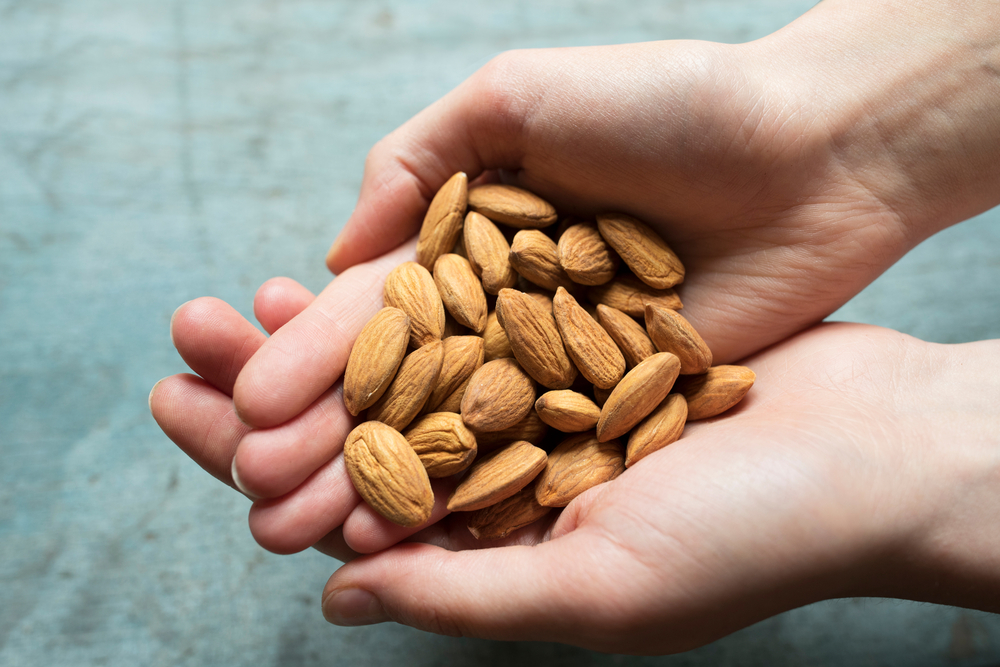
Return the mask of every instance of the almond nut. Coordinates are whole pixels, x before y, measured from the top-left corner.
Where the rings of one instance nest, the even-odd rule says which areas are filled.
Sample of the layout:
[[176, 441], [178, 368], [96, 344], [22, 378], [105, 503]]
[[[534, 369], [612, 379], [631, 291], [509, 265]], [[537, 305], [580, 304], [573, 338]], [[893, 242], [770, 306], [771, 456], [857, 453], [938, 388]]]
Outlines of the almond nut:
[[535, 399], [534, 382], [515, 360], [504, 358], [485, 363], [473, 374], [465, 391], [461, 404], [461, 412], [464, 422], [475, 431], [499, 431], [514, 425], [525, 417], [532, 409]]
[[540, 505], [551, 507], [565, 507], [577, 496], [599, 484], [613, 480], [625, 470], [624, 455], [621, 444], [616, 440], [599, 442], [593, 431], [569, 437], [558, 445], [550, 454], [545, 468], [536, 483], [536, 498]]
[[429, 271], [415, 262], [406, 262], [391, 270], [386, 279], [383, 293], [385, 305], [398, 308], [404, 311], [410, 317], [410, 341], [412, 346], [416, 348], [442, 338], [445, 324], [445, 311], [435, 283]]
[[632, 217], [622, 213], [607, 213], [597, 215], [597, 222], [600, 233], [604, 238], [618, 253], [622, 259], [643, 282], [657, 289], [669, 288], [683, 281], [685, 270], [679, 258], [660, 236], [646, 224]]
[[609, 396], [602, 409], [601, 417], [597, 426], [597, 438], [603, 442], [622, 436], [656, 408], [668, 394], [679, 374], [680, 363], [676, 356], [670, 353], [658, 353], [643, 361], [625, 375]]
[[677, 390], [686, 397], [688, 410], [687, 420], [691, 421], [715, 416], [731, 408], [740, 402], [755, 382], [755, 373], [747, 367], [732, 365], [723, 365], [710, 368], [706, 373], [701, 375], [685, 376], [678, 381]]
[[712, 352], [701, 337], [685, 318], [675, 311], [650, 303], [646, 308], [645, 322], [650, 338], [660, 352], [670, 352], [678, 356], [681, 364], [681, 374], [685, 375], [705, 373], [712, 364]]
[[560, 286], [572, 289], [573, 282], [560, 265], [559, 250], [555, 243], [541, 231], [533, 229], [527, 229], [517, 232], [512, 243], [509, 258], [511, 264], [518, 273], [527, 280], [548, 290], [554, 290]]
[[581, 374], [590, 382], [599, 388], [609, 388], [615, 386], [621, 379], [625, 371], [625, 359], [615, 343], [604, 328], [587, 313], [565, 289], [559, 287], [553, 300], [553, 309], [555, 320], [567, 352]]
[[443, 340], [443, 355], [442, 368], [437, 382], [426, 402], [424, 409], [424, 413], [451, 411], [457, 412], [457, 405], [455, 410], [446, 410], [441, 407], [446, 400], [457, 390], [465, 384], [472, 375], [483, 363], [483, 340], [476, 336], [454, 336]]
[[416, 248], [417, 262], [430, 271], [438, 257], [451, 251], [461, 231], [467, 203], [467, 175], [458, 171], [437, 192], [431, 202], [423, 222]]
[[403, 430], [420, 412], [437, 383], [442, 364], [443, 352], [443, 342], [435, 341], [412, 352], [403, 359], [393, 381], [381, 397], [368, 409], [367, 416], [368, 421], [379, 421], [399, 431]]
[[601, 304], [620, 310], [630, 316], [641, 319], [645, 314], [645, 305], [652, 303], [676, 310], [680, 310], [683, 305], [673, 289], [659, 290], [650, 287], [632, 275], [624, 274], [603, 285], [592, 287], [587, 290], [587, 297], [590, 302], [596, 305]]
[[503, 329], [498, 320], [495, 311], [491, 311], [488, 316], [485, 330], [483, 334], [484, 352], [484, 360], [489, 361], [500, 358], [508, 358], [513, 357], [513, 352], [506, 334]]
[[460, 415], [448, 412], [427, 414], [415, 421], [403, 435], [417, 454], [430, 478], [446, 477], [463, 471], [471, 465], [477, 454], [477, 444], [475, 436], [465, 425]]
[[535, 410], [542, 421], [558, 430], [569, 433], [581, 432], [594, 429], [600, 417], [601, 410], [592, 400], [580, 393], [570, 390], [555, 390], [544, 393], [535, 403]]
[[433, 278], [445, 308], [459, 324], [470, 329], [478, 334], [482, 334], [485, 329], [488, 310], [485, 296], [482, 285], [468, 261], [458, 255], [448, 253], [440, 256], [436, 261], [433, 268]]
[[597, 320], [609, 334], [623, 354], [628, 368], [632, 368], [646, 358], [658, 352], [643, 327], [632, 318], [621, 311], [600, 303], [596, 308]]
[[484, 290], [491, 294], [498, 294], [501, 289], [512, 287], [517, 282], [517, 274], [509, 262], [510, 247], [502, 232], [491, 220], [471, 210], [466, 217], [463, 236], [465, 247], [469, 262], [476, 274], [481, 277]]
[[552, 389], [563, 389], [571, 386], [578, 371], [569, 359], [553, 315], [527, 294], [511, 289], [503, 289], [498, 296], [496, 307], [498, 319], [506, 334], [515, 357], [528, 374], [541, 384]]
[[364, 327], [353, 345], [344, 375], [344, 403], [350, 413], [355, 416], [376, 402], [387, 389], [404, 357], [410, 334], [410, 321], [405, 312], [396, 308], [387, 307], [380, 310]]
[[481, 453], [488, 452], [516, 441], [523, 440], [538, 445], [542, 442], [549, 429], [548, 425], [543, 422], [535, 410], [531, 410], [523, 419], [514, 425], [500, 431], [490, 432], [475, 432], [478, 447]]
[[537, 502], [534, 481], [515, 494], [493, 505], [476, 511], [468, 518], [467, 527], [474, 537], [479, 540], [489, 540], [505, 538], [511, 533], [535, 522], [547, 515], [552, 508], [542, 506]]
[[686, 401], [682, 394], [670, 394], [670, 395], [631, 432], [627, 446], [625, 466], [630, 467], [639, 460], [679, 439], [683, 431], [688, 414]]
[[595, 225], [591, 223], [582, 223], [568, 227], [559, 237], [558, 247], [559, 261], [568, 276], [576, 283], [586, 285], [601, 285], [611, 280], [616, 274], [621, 262], [620, 257], [606, 242]]
[[468, 195], [469, 208], [493, 220], [519, 229], [547, 227], [557, 221], [557, 213], [553, 206], [533, 193], [514, 186], [499, 184], [485, 184], [470, 189]]
[[525, 441], [517, 441], [477, 461], [456, 488], [448, 500], [447, 507], [450, 511], [471, 511], [484, 508], [510, 497], [528, 485], [546, 466], [546, 455], [545, 451]]

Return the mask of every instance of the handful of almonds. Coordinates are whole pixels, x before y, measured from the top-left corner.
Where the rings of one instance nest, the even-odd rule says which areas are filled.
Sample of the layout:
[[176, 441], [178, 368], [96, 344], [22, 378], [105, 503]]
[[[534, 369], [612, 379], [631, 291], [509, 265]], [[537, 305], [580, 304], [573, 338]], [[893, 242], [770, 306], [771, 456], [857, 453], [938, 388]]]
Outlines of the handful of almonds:
[[671, 249], [649, 226], [623, 213], [600, 214], [594, 223], [567, 219], [556, 227], [557, 211], [548, 202], [521, 188], [494, 184], [468, 188], [466, 174], [459, 172], [433, 197], [417, 243], [417, 262], [405, 262], [390, 273], [384, 285], [384, 308], [366, 325], [353, 346], [344, 377], [344, 402], [351, 414], [368, 419], [350, 433], [343, 448], [348, 472], [359, 493], [374, 510], [397, 525], [416, 527], [429, 519], [434, 501], [429, 479], [464, 474], [447, 503], [450, 511], [471, 512], [467, 524], [476, 539], [498, 539], [543, 517], [552, 507], [563, 507], [585, 490], [617, 477], [629, 466], [680, 438], [686, 421], [716, 416], [738, 403], [754, 383], [754, 372], [742, 366], [712, 366], [712, 351], [678, 310], [683, 306], [672, 288], [684, 279], [684, 266]]

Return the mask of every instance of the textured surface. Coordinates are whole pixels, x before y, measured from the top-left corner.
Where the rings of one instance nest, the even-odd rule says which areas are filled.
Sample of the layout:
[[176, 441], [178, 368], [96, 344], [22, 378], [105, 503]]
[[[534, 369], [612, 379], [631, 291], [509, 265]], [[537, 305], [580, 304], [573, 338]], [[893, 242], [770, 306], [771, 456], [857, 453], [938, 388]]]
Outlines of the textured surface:
[[[1000, 663], [1000, 618], [937, 606], [862, 600], [834, 601], [790, 612], [691, 653], [664, 659], [619, 658], [550, 644], [504, 643], [436, 637], [394, 625], [352, 629], [330, 628], [319, 615], [319, 592], [336, 563], [314, 552], [282, 558], [259, 549], [246, 528], [247, 501], [205, 474], [163, 436], [148, 415], [146, 396], [155, 380], [184, 369], [166, 333], [175, 306], [195, 296], [214, 295], [232, 302], [248, 317], [253, 291], [271, 275], [289, 275], [317, 291], [329, 280], [322, 261], [328, 245], [354, 205], [365, 154], [374, 142], [469, 75], [500, 50], [519, 47], [608, 43], [682, 37], [737, 42], [765, 35], [809, 8], [814, 0], [637, 0], [626, 5], [595, 0], [434, 2], [291, 0], [0, 0], [0, 620], [0, 665], [499, 665], [521, 660], [549, 665], [986, 665]], [[1000, 214], [994, 211], [928, 240], [835, 316], [894, 327], [925, 339], [949, 343], [1000, 336]]]

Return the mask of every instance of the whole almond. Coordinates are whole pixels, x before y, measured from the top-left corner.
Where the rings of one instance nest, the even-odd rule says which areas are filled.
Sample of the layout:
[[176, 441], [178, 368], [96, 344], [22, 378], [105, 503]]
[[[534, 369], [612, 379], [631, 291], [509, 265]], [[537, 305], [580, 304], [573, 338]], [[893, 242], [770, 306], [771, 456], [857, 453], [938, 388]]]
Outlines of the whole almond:
[[499, 184], [486, 184], [469, 189], [468, 198], [469, 208], [497, 222], [521, 229], [530, 228], [543, 228], [557, 222], [557, 213], [553, 206], [533, 193], [514, 186]]
[[509, 258], [511, 264], [518, 273], [527, 280], [548, 290], [554, 290], [559, 286], [571, 288], [574, 283], [560, 265], [559, 250], [555, 243], [541, 231], [533, 229], [527, 229], [517, 232], [512, 243]]
[[572, 385], [578, 371], [570, 360], [551, 311], [547, 311], [533, 298], [527, 294], [511, 289], [503, 289], [499, 294], [496, 306], [497, 317], [507, 336], [514, 355], [528, 374], [545, 387], [553, 389], [564, 389]]
[[475, 436], [465, 425], [460, 415], [448, 412], [427, 414], [415, 421], [403, 435], [417, 454], [430, 478], [446, 477], [463, 471], [471, 465], [477, 454], [477, 444]]
[[688, 413], [686, 401], [682, 395], [675, 393], [670, 395], [632, 431], [628, 440], [625, 465], [629, 467], [646, 456], [676, 441], [682, 434]]
[[606, 242], [595, 225], [591, 223], [582, 223], [568, 227], [559, 238], [558, 247], [559, 261], [563, 269], [574, 282], [585, 285], [601, 285], [611, 280], [616, 274], [621, 262], [620, 257]]
[[516, 424], [500, 431], [490, 432], [475, 432], [478, 447], [480, 452], [488, 452], [522, 439], [538, 446], [543, 441], [549, 429], [548, 425], [543, 422], [535, 410], [531, 410], [528, 415]]
[[590, 302], [596, 305], [601, 304], [620, 310], [630, 316], [642, 319], [645, 314], [645, 306], [651, 303], [661, 305], [674, 310], [679, 310], [683, 307], [681, 301], [673, 289], [659, 290], [650, 287], [632, 275], [624, 274], [603, 285], [592, 287], [587, 290], [587, 297]]
[[465, 391], [461, 405], [462, 417], [467, 426], [477, 431], [499, 431], [514, 425], [526, 416], [532, 409], [535, 399], [535, 390], [533, 381], [514, 359], [504, 358], [485, 363], [473, 374]]
[[623, 213], [607, 213], [597, 215], [597, 222], [600, 233], [609, 244], [616, 250], [623, 260], [642, 281], [657, 289], [669, 288], [683, 281], [685, 269], [682, 263], [673, 251], [654, 230], [644, 223]]
[[387, 389], [404, 357], [410, 334], [410, 321], [405, 312], [396, 308], [387, 307], [380, 310], [364, 327], [353, 345], [344, 375], [343, 391], [345, 405], [350, 413], [355, 416], [376, 402]]
[[609, 334], [623, 354], [628, 368], [632, 368], [646, 358], [653, 355], [657, 351], [642, 325], [638, 324], [634, 319], [621, 311], [600, 303], [596, 308], [597, 320]]
[[655, 409], [668, 394], [679, 374], [680, 363], [676, 356], [670, 353], [658, 353], [643, 361], [625, 375], [609, 396], [602, 409], [601, 417], [597, 426], [597, 438], [603, 442], [622, 436]]
[[538, 398], [535, 404], [535, 410], [542, 421], [558, 430], [569, 433], [586, 431], [594, 429], [600, 417], [601, 410], [592, 400], [580, 393], [570, 390], [556, 390], [547, 392]]
[[540, 505], [551, 507], [565, 507], [576, 497], [594, 486], [614, 479], [625, 470], [624, 453], [621, 444], [616, 440], [600, 442], [593, 431], [572, 436], [560, 443], [550, 454], [544, 471], [540, 475], [536, 485], [536, 498]]
[[705, 373], [712, 364], [712, 352], [702, 338], [686, 319], [676, 311], [650, 303], [646, 308], [645, 322], [650, 338], [660, 352], [670, 352], [678, 356], [681, 363], [681, 374], [685, 375]]
[[453, 411], [442, 409], [443, 403], [457, 390], [465, 385], [474, 372], [483, 365], [483, 339], [476, 336], [454, 336], [443, 340], [443, 355], [442, 368], [437, 382], [426, 402], [424, 409], [424, 413], [451, 411], [458, 412], [457, 405]]
[[525, 441], [517, 441], [477, 461], [456, 488], [448, 500], [447, 507], [450, 511], [473, 511], [492, 505], [513, 495], [529, 484], [546, 466], [546, 455], [545, 451]]
[[509, 260], [510, 246], [500, 229], [491, 220], [471, 210], [466, 217], [463, 236], [469, 262], [476, 274], [480, 276], [485, 291], [491, 294], [498, 294], [501, 289], [512, 287], [517, 282], [517, 275]]
[[412, 352], [403, 359], [394, 379], [381, 398], [368, 409], [367, 416], [368, 421], [379, 421], [399, 431], [403, 430], [420, 412], [437, 383], [442, 364], [443, 354], [443, 342], [435, 341]]
[[445, 324], [445, 311], [435, 283], [429, 271], [415, 262], [405, 262], [392, 270], [387, 276], [383, 292], [385, 305], [402, 309], [410, 318], [410, 344], [416, 348], [442, 338]]
[[430, 517], [434, 500], [429, 478], [419, 458], [406, 440], [399, 432], [380, 422], [365, 422], [353, 429], [346, 439], [343, 451], [347, 470], [355, 488], [365, 501], [378, 513], [390, 521], [404, 527], [415, 527], [427, 521]]
[[491, 311], [488, 316], [485, 330], [483, 334], [484, 348], [484, 361], [490, 361], [494, 359], [513, 357], [513, 355], [508, 338], [497, 318], [495, 311]]
[[479, 540], [503, 539], [511, 533], [535, 522], [547, 515], [553, 509], [541, 505], [537, 502], [534, 481], [515, 494], [495, 504], [476, 511], [468, 518], [467, 527], [474, 537]]
[[753, 385], [756, 377], [752, 370], [743, 366], [723, 365], [710, 368], [705, 374], [682, 377], [678, 382], [676, 389], [686, 397], [688, 410], [687, 420], [690, 421], [712, 417], [724, 412], [739, 403]]
[[589, 315], [564, 288], [559, 287], [553, 300], [554, 317], [568, 354], [582, 375], [595, 386], [602, 388], [614, 387], [621, 379], [625, 371], [625, 359], [615, 343], [606, 330]]
[[482, 334], [485, 329], [488, 311], [486, 299], [481, 283], [467, 259], [455, 254], [442, 254], [436, 261], [433, 270], [433, 278], [444, 306], [457, 322], [478, 334]]
[[468, 180], [465, 173], [457, 172], [437, 192], [431, 202], [423, 222], [416, 248], [417, 262], [430, 271], [438, 257], [451, 251], [461, 231], [467, 203]]

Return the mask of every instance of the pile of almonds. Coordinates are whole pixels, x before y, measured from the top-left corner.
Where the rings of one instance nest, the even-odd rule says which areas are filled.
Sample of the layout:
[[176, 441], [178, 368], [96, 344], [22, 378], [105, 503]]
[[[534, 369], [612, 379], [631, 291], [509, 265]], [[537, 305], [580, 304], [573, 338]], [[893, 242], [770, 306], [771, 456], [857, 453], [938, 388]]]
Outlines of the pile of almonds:
[[652, 228], [623, 213], [600, 214], [594, 222], [566, 219], [559, 226], [555, 208], [532, 193], [512, 186], [492, 184], [469, 188], [465, 173], [451, 177], [433, 198], [420, 232], [416, 262], [403, 263], [389, 274], [384, 285], [384, 308], [366, 325], [353, 346], [344, 377], [344, 403], [351, 414], [368, 419], [349, 434], [344, 447], [347, 469], [358, 492], [375, 511], [398, 525], [415, 527], [429, 520], [434, 500], [429, 479], [465, 473], [446, 504], [451, 511], [469, 512], [468, 527], [477, 539], [500, 538], [543, 517], [552, 507], [562, 507], [589, 488], [617, 477], [625, 468], [678, 439], [687, 421], [716, 416], [738, 403], [754, 383], [755, 373], [742, 366], [712, 366], [711, 350], [678, 310], [683, 306], [672, 288], [684, 279], [684, 266]]

